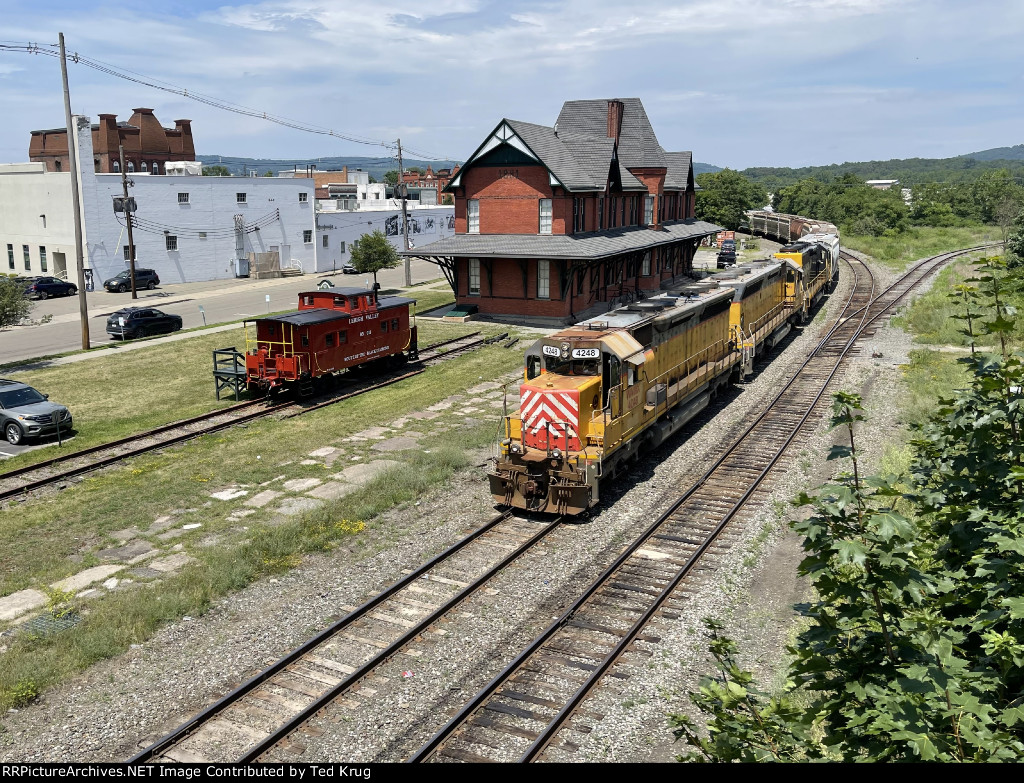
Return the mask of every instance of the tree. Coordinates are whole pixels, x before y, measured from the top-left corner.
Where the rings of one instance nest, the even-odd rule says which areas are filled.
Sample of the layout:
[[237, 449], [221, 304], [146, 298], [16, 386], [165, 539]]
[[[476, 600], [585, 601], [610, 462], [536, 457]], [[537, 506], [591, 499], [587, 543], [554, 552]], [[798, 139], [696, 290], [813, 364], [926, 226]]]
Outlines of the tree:
[[399, 173], [397, 170], [393, 169], [385, 172], [384, 176], [384, 180], [387, 185], [394, 187], [398, 183], [399, 177]]
[[351, 254], [351, 263], [360, 274], [372, 273], [374, 278], [374, 289], [380, 288], [377, 282], [377, 272], [383, 270], [397, 267], [401, 261], [397, 251], [380, 229], [370, 233], [363, 234], [354, 245]]
[[24, 295], [25, 284], [17, 282], [11, 278], [0, 276], [0, 328], [6, 328], [16, 325], [29, 316], [30, 304]]
[[263, 177], [273, 177], [274, 175], [273, 171], [269, 170], [268, 170], [264, 172]]
[[701, 188], [696, 194], [695, 212], [697, 218], [720, 225], [727, 229], [734, 230], [738, 229], [746, 210], [763, 208], [767, 202], [767, 192], [761, 184], [752, 182], [741, 174], [731, 169], [723, 169], [722, 171], [698, 175], [696, 179]]
[[222, 165], [212, 165], [210, 166], [203, 166], [202, 172], [203, 176], [232, 176], [228, 168]]
[[[811, 517], [791, 524], [805, 538], [801, 572], [812, 577], [817, 599], [799, 608], [809, 622], [789, 652], [794, 656], [782, 694], [769, 695], [733, 660], [734, 644], [720, 636], [720, 626], [711, 622], [713, 656], [720, 676], [704, 680], [693, 702], [709, 719], [706, 736], [688, 716], [672, 716], [677, 735], [696, 749], [687, 760], [987, 761], [1024, 759], [1024, 585], [1018, 575], [1024, 567], [1024, 461], [1020, 448], [1023, 411], [1020, 407], [1024, 362], [1005, 346], [1013, 311], [1005, 305], [1004, 265], [999, 259], [983, 259], [978, 277], [952, 295], [968, 304], [963, 321], [973, 352], [959, 361], [969, 369], [969, 386], [940, 403], [912, 440], [914, 457], [906, 477], [863, 477], [857, 454], [855, 428], [862, 419], [859, 396], [842, 392], [834, 395], [833, 424], [845, 428], [848, 445], [833, 446], [829, 457], [848, 460], [852, 470], [800, 502], [813, 506]], [[993, 355], [974, 350], [978, 331], [1000, 347]]]

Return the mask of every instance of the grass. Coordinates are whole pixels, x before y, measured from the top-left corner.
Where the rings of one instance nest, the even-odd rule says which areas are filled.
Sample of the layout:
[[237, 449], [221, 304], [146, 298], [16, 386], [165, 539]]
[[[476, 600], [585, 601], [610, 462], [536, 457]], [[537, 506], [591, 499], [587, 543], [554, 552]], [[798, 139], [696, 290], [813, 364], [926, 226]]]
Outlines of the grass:
[[[247, 517], [245, 526], [228, 518], [234, 504], [210, 500], [210, 491], [230, 485], [254, 485], [280, 477], [327, 476], [324, 464], [301, 465], [309, 450], [431, 405], [459, 390], [505, 373], [521, 365], [521, 351], [491, 346], [431, 368], [425, 374], [295, 419], [265, 421], [224, 434], [205, 436], [164, 454], [154, 453], [132, 461], [123, 468], [91, 476], [71, 491], [26, 502], [14, 513], [0, 515], [0, 537], [6, 544], [0, 559], [0, 596], [32, 585], [37, 588], [98, 563], [95, 552], [116, 542], [109, 533], [133, 525], [145, 530], [157, 516], [179, 509], [176, 524], [200, 523], [201, 527], [176, 538], [196, 560], [177, 574], [143, 588], [117, 591], [89, 601], [79, 624], [64, 632], [42, 636], [14, 634], [0, 660], [0, 709], [23, 704], [50, 686], [149, 637], [157, 628], [182, 616], [201, 614], [218, 598], [264, 576], [293, 568], [309, 553], [327, 551], [343, 543], [360, 553], [388, 546], [390, 533], [375, 522], [384, 511], [411, 503], [428, 493], [443, 488], [455, 472], [468, 466], [474, 451], [494, 440], [498, 413], [474, 421], [455, 410], [433, 421], [416, 423], [429, 446], [386, 456], [403, 461], [350, 494], [295, 518]], [[79, 370], [90, 362], [68, 366]]]
[[[36, 449], [0, 463], [1, 472], [128, 436], [164, 424], [232, 405], [235, 400], [224, 397], [219, 403], [214, 396], [211, 350], [234, 345], [244, 351], [244, 336], [240, 328], [238, 333], [226, 332], [199, 335], [179, 342], [158, 344], [139, 350], [18, 373], [17, 379], [49, 394], [54, 401], [66, 405], [74, 415], [77, 436], [62, 447]], [[419, 340], [423, 345], [479, 330], [480, 325], [444, 324], [421, 320], [419, 324]], [[499, 332], [498, 328], [483, 326], [484, 331]]]
[[999, 228], [992, 226], [950, 228], [914, 227], [893, 237], [880, 237], [846, 234], [842, 238], [842, 244], [846, 248], [866, 253], [889, 268], [898, 271], [906, 269], [911, 263], [925, 257], [952, 250], [970, 247], [980, 243], [1000, 240]]

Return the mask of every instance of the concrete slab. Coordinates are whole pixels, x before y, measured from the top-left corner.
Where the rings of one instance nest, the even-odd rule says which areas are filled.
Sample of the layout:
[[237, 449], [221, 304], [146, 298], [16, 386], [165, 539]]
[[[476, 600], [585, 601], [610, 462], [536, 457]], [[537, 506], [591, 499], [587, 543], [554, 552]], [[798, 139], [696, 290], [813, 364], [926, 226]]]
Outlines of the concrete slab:
[[248, 494], [248, 490], [237, 488], [230, 488], [227, 489], [211, 493], [210, 497], [220, 500], [225, 501], [233, 500]]
[[118, 578], [113, 577], [103, 582], [103, 587], [108, 590], [113, 590], [118, 586], [119, 582]]
[[237, 509], [230, 514], [227, 518], [230, 521], [238, 521], [257, 512], [255, 509], [247, 508], [249, 509]]
[[172, 516], [166, 515], [160, 517], [151, 524], [148, 531], [151, 535], [167, 529], [175, 524], [175, 520]]
[[193, 523], [187, 524], [182, 526], [181, 530], [191, 530], [200, 528], [203, 525], [200, 523]]
[[133, 539], [140, 535], [141, 531], [136, 527], [132, 527], [123, 530], [113, 531], [107, 534], [111, 537], [123, 544], [128, 541]]
[[477, 394], [500, 388], [501, 384], [496, 381], [486, 381], [467, 389], [467, 394]]
[[[266, 505], [282, 494], [281, 492], [270, 490], [265, 490], [243, 501], [243, 505], [255, 508], [260, 508]], [[232, 516], [237, 515], [237, 512], [233, 512]]]
[[406, 436], [401, 436], [382, 441], [373, 445], [372, 449], [378, 451], [386, 452], [407, 450], [419, 447], [419, 442], [414, 438]]
[[305, 459], [301, 460], [299, 464], [305, 466], [322, 464], [316, 460], [312, 459]]
[[376, 426], [355, 434], [354, 437], [360, 437], [366, 439], [378, 439], [383, 438], [392, 431], [391, 428], [382, 426]]
[[399, 429], [403, 428], [407, 423], [409, 417], [403, 416], [393, 421], [390, 425], [392, 428]]
[[439, 412], [423, 411], [411, 413], [409, 417], [419, 420], [430, 420], [438, 418], [441, 414]]
[[102, 550], [97, 554], [101, 559], [121, 561], [129, 562], [140, 556], [144, 555], [154, 550], [154, 548], [149, 542], [142, 540], [138, 540], [121, 547]]
[[401, 465], [402, 463], [391, 460], [375, 460], [369, 463], [351, 466], [335, 476], [338, 478], [356, 484], [363, 484], [369, 481], [385, 470], [393, 466]]
[[128, 565], [135, 565], [160, 554], [161, 550], [157, 549], [153, 549], [149, 551], [139, 555], [127, 561]]
[[281, 514], [288, 516], [297, 515], [317, 508], [323, 504], [323, 500], [307, 497], [286, 498], [276, 510]]
[[450, 400], [443, 400], [431, 406], [428, 406], [427, 411], [438, 412], [450, 409], [454, 405], [454, 401]]
[[154, 560], [149, 563], [148, 568], [163, 573], [168, 573], [179, 569], [194, 559], [184, 553], [177, 553], [172, 555]]
[[168, 541], [181, 536], [185, 534], [185, 531], [180, 528], [168, 530], [158, 535], [157, 538], [162, 541]]
[[51, 584], [51, 588], [69, 592], [77, 592], [96, 582], [105, 580], [123, 569], [124, 565], [104, 565], [91, 568], [67, 578]]
[[321, 484], [323, 480], [315, 478], [297, 478], [284, 482], [283, 486], [286, 490], [294, 492], [305, 492]]
[[270, 485], [270, 484], [283, 479], [287, 477], [283, 474], [264, 482], [262, 482], [258, 485], [262, 487]]
[[26, 612], [36, 609], [46, 604], [48, 600], [46, 595], [38, 590], [26, 589], [0, 598], [0, 621], [6, 621], [11, 620]]
[[157, 570], [146, 567], [136, 567], [127, 572], [138, 578], [154, 578], [162, 576], [162, 572]]
[[313, 497], [325, 500], [333, 500], [344, 496], [358, 489], [358, 485], [353, 484], [341, 481], [331, 481], [306, 493]]
[[340, 450], [334, 447], [326, 446], [309, 452], [308, 457], [321, 458], [332, 456]]

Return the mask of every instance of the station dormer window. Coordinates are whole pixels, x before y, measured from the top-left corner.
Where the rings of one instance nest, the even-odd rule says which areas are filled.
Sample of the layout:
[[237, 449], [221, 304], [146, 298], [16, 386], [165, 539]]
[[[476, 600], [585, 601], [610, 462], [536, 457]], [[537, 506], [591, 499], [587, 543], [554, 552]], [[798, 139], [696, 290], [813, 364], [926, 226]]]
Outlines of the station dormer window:
[[552, 234], [552, 199], [539, 199], [539, 234]]
[[467, 202], [467, 233], [479, 233], [480, 229], [479, 220], [479, 199], [469, 199]]

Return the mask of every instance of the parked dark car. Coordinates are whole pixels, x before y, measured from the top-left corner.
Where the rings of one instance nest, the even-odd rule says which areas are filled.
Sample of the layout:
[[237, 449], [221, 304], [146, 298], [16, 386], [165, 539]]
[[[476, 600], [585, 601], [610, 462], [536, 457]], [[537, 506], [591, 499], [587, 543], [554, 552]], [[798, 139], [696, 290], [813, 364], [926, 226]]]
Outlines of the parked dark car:
[[[161, 282], [156, 272], [152, 269], [136, 268], [135, 273], [135, 286], [136, 290], [144, 288], [152, 290]], [[129, 270], [124, 270], [116, 276], [105, 281], [103, 285], [105, 289], [111, 292], [124, 292], [131, 289], [131, 278]]]
[[25, 295], [31, 298], [36, 298], [43, 300], [51, 297], [62, 296], [68, 296], [77, 294], [78, 290], [77, 286], [69, 282], [52, 277], [40, 277], [31, 281], [25, 290]]
[[737, 258], [735, 240], [724, 240], [717, 257], [717, 268], [726, 268], [735, 265]]
[[169, 314], [153, 308], [138, 307], [119, 310], [108, 317], [106, 327], [107, 333], [114, 337], [125, 339], [132, 339], [153, 334], [173, 332], [182, 329], [182, 319], [179, 315]]
[[36, 438], [55, 433], [58, 425], [53, 421], [55, 412], [62, 432], [71, 432], [73, 421], [69, 410], [64, 406], [49, 402], [48, 396], [25, 384], [7, 379], [0, 379], [0, 430], [7, 441], [13, 445], [18, 445], [28, 438]]

